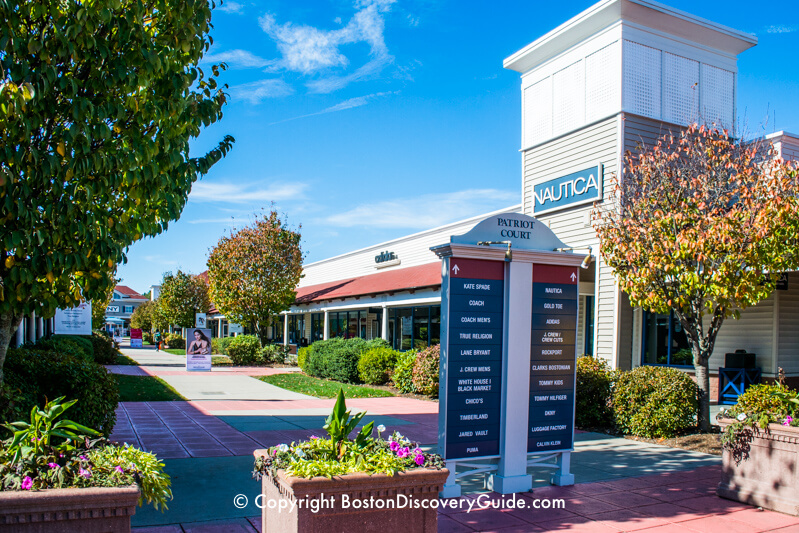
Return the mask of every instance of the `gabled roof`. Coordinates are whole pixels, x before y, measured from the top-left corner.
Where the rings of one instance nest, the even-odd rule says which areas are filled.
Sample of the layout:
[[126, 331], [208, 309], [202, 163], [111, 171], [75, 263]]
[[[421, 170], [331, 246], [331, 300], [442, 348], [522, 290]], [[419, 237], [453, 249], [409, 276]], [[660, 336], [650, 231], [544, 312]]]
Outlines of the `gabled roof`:
[[296, 305], [320, 301], [352, 297], [436, 287], [441, 285], [441, 262], [437, 262], [417, 266], [398, 269], [357, 277], [303, 287], [297, 289]]
[[134, 290], [127, 286], [123, 285], [115, 285], [114, 291], [118, 293], [124, 297], [122, 298], [145, 299], [142, 295], [138, 293]]

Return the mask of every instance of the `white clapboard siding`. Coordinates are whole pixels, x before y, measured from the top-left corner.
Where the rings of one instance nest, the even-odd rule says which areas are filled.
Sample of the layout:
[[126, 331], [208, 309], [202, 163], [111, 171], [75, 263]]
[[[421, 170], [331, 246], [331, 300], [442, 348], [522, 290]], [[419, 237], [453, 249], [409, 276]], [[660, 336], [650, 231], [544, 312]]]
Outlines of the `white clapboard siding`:
[[777, 363], [777, 367], [782, 367], [786, 374], [795, 376], [799, 375], [799, 273], [789, 273], [788, 278], [788, 291], [779, 291], [779, 318], [778, 333], [779, 337]]
[[[519, 212], [522, 206], [516, 205], [500, 210], [404, 237], [305, 265], [303, 269], [304, 276], [298, 286], [302, 287], [404, 268], [440, 261], [438, 257], [430, 251], [430, 247], [448, 243], [451, 236], [465, 233], [481, 220], [492, 215], [507, 212]], [[400, 265], [377, 269], [374, 257], [385, 251], [394, 252], [400, 261]]]
[[[757, 363], [762, 369], [763, 373], [771, 375], [775, 372], [773, 355], [774, 343], [774, 295], [760, 302], [755, 306], [742, 310], [738, 321], [733, 318], [727, 318], [719, 331], [713, 353], [709, 362], [709, 368], [714, 372], [724, 365], [725, 354], [740, 349], [757, 354]], [[779, 304], [782, 306], [782, 297]]]
[[586, 295], [579, 295], [578, 298], [577, 323], [577, 329], [575, 341], [576, 353], [578, 357], [585, 354], [585, 315]]

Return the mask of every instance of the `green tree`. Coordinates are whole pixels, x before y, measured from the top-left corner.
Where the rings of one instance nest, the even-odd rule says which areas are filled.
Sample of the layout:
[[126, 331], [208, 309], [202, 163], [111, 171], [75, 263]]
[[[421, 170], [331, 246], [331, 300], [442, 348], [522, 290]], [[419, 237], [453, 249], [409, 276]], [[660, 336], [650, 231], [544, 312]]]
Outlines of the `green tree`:
[[[103, 298], [92, 301], [92, 330], [99, 330], [103, 328], [105, 324], [106, 310], [113, 298], [113, 294], [114, 286], [112, 285], [107, 290]], [[116, 283], [117, 279], [113, 281]]]
[[151, 301], [147, 301], [135, 308], [130, 318], [130, 323], [132, 328], [141, 329], [144, 331], [151, 331], [153, 328], [152, 312], [156, 304]]
[[621, 287], [629, 296], [632, 304], [657, 313], [674, 313], [690, 342], [697, 383], [701, 391], [698, 418], [700, 429], [709, 430], [709, 384], [708, 365], [720, 327], [727, 317], [739, 317], [739, 311], [769, 296], [775, 288], [775, 279], [765, 274], [795, 269], [799, 264], [797, 256], [799, 173], [776, 158], [771, 148], [730, 138], [727, 132], [693, 125], [676, 137], [666, 135], [651, 149], [640, 148], [636, 154], [626, 153], [624, 178], [616, 182], [615, 197], [595, 212], [595, 223], [603, 259], [612, 267]]
[[301, 232], [291, 230], [279, 217], [275, 211], [271, 211], [267, 217], [258, 217], [252, 226], [246, 227], [221, 238], [216, 247], [211, 250], [208, 261], [209, 292], [213, 302], [229, 321], [249, 325], [258, 335], [262, 343], [267, 339], [267, 328], [275, 315], [289, 308], [296, 298], [295, 289], [302, 275], [302, 254], [300, 244]]
[[[0, 0], [0, 243], [0, 383], [7, 347], [23, 316], [34, 311], [44, 317], [85, 300], [101, 301], [114, 282], [113, 267], [124, 260], [127, 247], [141, 238], [158, 234], [180, 215], [193, 183], [230, 150], [233, 139], [226, 135], [215, 149], [199, 157], [190, 157], [189, 143], [203, 128], [221, 119], [226, 96], [214, 77], [206, 76], [196, 65], [210, 46], [211, 10], [208, 0], [66, 0], [14, 1]], [[212, 75], [218, 77], [219, 67], [213, 66]]]
[[159, 311], [167, 324], [179, 326], [185, 328], [193, 327], [195, 323], [195, 313], [204, 313], [209, 309], [210, 305], [208, 286], [202, 278], [178, 270], [174, 275], [170, 272], [165, 273], [161, 286], [161, 291], [158, 300]]

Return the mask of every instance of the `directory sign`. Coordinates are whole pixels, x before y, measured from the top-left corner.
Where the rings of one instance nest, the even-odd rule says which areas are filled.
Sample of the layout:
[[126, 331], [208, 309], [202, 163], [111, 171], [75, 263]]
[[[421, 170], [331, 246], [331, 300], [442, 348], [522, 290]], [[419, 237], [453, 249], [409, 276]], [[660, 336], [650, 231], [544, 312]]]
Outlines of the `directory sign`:
[[143, 348], [143, 334], [142, 329], [131, 328], [130, 333], [130, 348]]
[[578, 275], [576, 267], [535, 264], [533, 268], [532, 299], [532, 344], [531, 349], [528, 453], [568, 450], [573, 448], [575, 375], [576, 354], [575, 345], [578, 289]]
[[446, 427], [445, 456], [447, 460], [499, 455], [504, 308], [504, 262], [452, 257], [449, 262], [448, 315]]

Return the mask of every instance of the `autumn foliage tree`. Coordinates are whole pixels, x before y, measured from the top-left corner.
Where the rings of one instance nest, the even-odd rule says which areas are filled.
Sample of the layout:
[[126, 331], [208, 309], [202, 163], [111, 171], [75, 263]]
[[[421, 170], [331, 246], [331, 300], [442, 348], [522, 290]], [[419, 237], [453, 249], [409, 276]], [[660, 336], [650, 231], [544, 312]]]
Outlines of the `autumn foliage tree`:
[[132, 328], [141, 329], [144, 331], [151, 331], [153, 328], [153, 309], [158, 305], [153, 301], [146, 301], [135, 308], [130, 318], [130, 324]]
[[206, 75], [196, 66], [210, 47], [211, 5], [207, 0], [66, 0], [62, 1], [0, 1], [0, 379], [8, 345], [23, 316], [34, 312], [45, 318], [85, 300], [101, 302], [114, 282], [115, 266], [125, 260], [126, 248], [143, 237], [157, 235], [181, 214], [193, 182], [208, 171], [230, 149], [233, 139], [227, 136], [212, 150], [198, 157], [190, 155], [189, 141], [221, 118], [226, 96], [214, 77], [220, 70], [214, 65]]
[[799, 267], [797, 253], [799, 177], [795, 169], [778, 160], [770, 147], [734, 140], [727, 132], [693, 125], [676, 137], [669, 135], [662, 137], [653, 148], [626, 154], [623, 178], [616, 183], [615, 196], [593, 213], [603, 259], [613, 268], [621, 288], [628, 294], [632, 304], [657, 313], [673, 313], [683, 328], [691, 346], [696, 377], [700, 390], [699, 426], [703, 431], [709, 428], [709, 384], [708, 365], [719, 330], [726, 318], [739, 316], [739, 311], [769, 296], [775, 288], [775, 277], [766, 275]]
[[281, 220], [274, 210], [266, 217], [260, 217], [251, 225], [222, 238], [210, 254], [208, 261], [208, 274], [211, 299], [229, 321], [249, 325], [257, 332], [262, 343], [266, 340], [269, 323], [278, 313], [289, 308], [296, 298], [295, 289], [301, 277], [302, 269], [302, 256], [299, 231], [293, 231]]
[[210, 306], [208, 286], [202, 278], [178, 270], [175, 274], [171, 272], [165, 273], [161, 284], [160, 295], [156, 301], [158, 306], [158, 314], [168, 325], [175, 325], [185, 328], [189, 328], [195, 326], [195, 313], [206, 313]]

